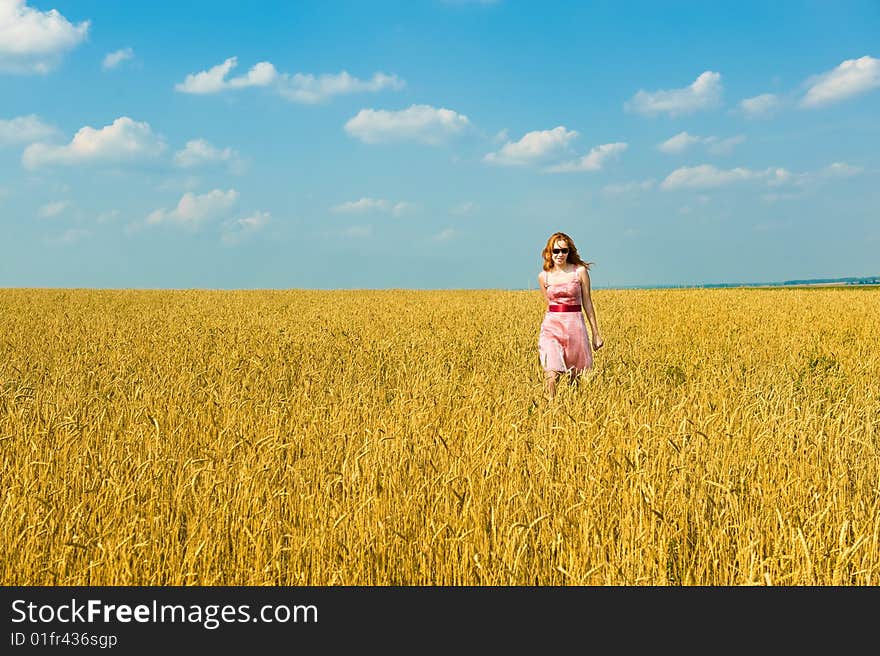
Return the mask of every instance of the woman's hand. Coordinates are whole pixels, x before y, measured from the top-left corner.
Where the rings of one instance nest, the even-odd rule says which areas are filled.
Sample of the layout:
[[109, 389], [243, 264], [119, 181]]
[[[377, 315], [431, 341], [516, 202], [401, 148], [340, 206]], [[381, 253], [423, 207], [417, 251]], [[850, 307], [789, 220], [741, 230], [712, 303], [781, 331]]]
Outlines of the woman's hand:
[[594, 350], [598, 350], [601, 349], [604, 344], [604, 341], [601, 336], [594, 335], [592, 341]]

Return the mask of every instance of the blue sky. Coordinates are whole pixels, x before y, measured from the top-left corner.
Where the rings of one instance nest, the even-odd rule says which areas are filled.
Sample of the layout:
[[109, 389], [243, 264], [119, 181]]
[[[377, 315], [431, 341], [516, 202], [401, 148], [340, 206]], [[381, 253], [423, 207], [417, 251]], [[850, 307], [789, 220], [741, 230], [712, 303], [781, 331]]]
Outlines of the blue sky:
[[556, 229], [570, 234], [592, 267], [595, 288], [773, 281], [880, 274], [880, 2], [555, 2], [436, 0], [401, 2], [266, 2], [98, 0], [0, 0], [0, 287], [193, 288], [534, 288], [544, 241]]

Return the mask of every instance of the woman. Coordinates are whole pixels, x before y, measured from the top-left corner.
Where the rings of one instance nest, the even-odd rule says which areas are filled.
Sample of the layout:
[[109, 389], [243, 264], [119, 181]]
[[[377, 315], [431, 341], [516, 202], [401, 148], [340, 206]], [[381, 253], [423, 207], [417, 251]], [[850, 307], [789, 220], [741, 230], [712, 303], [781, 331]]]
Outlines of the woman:
[[547, 304], [539, 335], [539, 355], [545, 378], [545, 388], [550, 399], [555, 396], [556, 384], [561, 373], [567, 373], [570, 381], [575, 381], [578, 374], [592, 367], [592, 353], [584, 319], [581, 311], [585, 312], [591, 328], [593, 349], [598, 350], [603, 346], [590, 293], [589, 263], [583, 261], [579, 255], [572, 239], [563, 232], [555, 232], [548, 240], [543, 252], [543, 269], [538, 276], [539, 285]]

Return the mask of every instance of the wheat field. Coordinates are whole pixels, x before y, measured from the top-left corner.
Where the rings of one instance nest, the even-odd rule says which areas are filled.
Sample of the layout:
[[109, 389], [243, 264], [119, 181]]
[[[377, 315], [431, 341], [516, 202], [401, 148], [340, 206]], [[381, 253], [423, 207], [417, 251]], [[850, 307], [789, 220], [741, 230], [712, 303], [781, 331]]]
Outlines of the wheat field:
[[878, 585], [880, 569], [880, 289], [793, 289], [594, 290], [593, 297], [606, 346], [595, 356], [595, 368], [574, 386], [561, 384], [555, 400], [544, 399], [536, 348], [543, 303], [537, 291], [277, 291], [0, 289], [0, 416], [2, 585]]

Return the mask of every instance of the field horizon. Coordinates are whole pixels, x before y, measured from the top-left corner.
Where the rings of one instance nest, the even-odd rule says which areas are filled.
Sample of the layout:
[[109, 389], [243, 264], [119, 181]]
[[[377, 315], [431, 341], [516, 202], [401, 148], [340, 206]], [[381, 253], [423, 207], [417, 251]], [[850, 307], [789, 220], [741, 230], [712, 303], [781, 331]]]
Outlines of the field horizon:
[[[619, 291], [630, 290], [716, 289], [805, 288], [840, 287], [866, 289], [880, 286], [880, 275], [872, 276], [832, 278], [797, 279], [775, 282], [728, 282], [673, 285], [673, 284], [617, 286], [592, 285], [595, 290]], [[521, 287], [517, 288], [495, 287], [472, 288], [454, 287], [433, 288], [393, 287], [337, 287], [327, 288], [305, 287], [163, 287], [141, 286], [127, 287], [63, 286], [0, 286], [0, 290], [24, 290], [28, 289], [63, 290], [170, 291], [200, 290], [205, 291], [400, 291], [472, 291], [480, 289], [498, 291], [536, 291], [538, 287]]]

